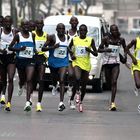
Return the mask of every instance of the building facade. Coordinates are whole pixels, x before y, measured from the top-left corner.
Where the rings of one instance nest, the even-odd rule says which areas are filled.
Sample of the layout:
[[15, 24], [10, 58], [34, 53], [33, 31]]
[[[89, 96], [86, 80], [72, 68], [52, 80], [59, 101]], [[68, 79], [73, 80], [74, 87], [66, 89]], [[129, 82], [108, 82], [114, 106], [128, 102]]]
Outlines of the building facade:
[[[123, 32], [130, 33], [131, 31], [136, 30], [140, 30], [140, 0], [95, 0], [95, 4], [92, 12], [90, 12], [90, 14], [93, 13], [93, 15], [96, 15], [96, 11], [95, 8], [100, 2], [100, 7], [104, 8], [103, 9], [101, 13], [100, 11], [100, 15], [104, 16], [105, 18], [109, 23], [109, 24], [113, 24], [114, 23], [118, 25], [122, 33]], [[92, 0], [88, 0], [91, 1], [92, 4]], [[97, 12], [99, 12], [98, 10]]]

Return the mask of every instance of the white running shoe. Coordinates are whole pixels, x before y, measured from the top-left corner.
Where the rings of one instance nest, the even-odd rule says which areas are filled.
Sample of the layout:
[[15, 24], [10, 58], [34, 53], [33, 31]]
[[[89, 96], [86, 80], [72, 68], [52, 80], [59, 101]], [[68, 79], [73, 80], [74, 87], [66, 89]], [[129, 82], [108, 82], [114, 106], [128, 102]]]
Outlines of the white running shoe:
[[27, 112], [31, 111], [31, 106], [29, 101], [27, 101], [24, 108], [24, 111], [28, 111]]
[[135, 88], [134, 91], [134, 92], [137, 97], [140, 93], [140, 89]]
[[72, 95], [72, 87], [70, 86], [68, 86], [67, 93], [70, 98]]
[[18, 96], [21, 96], [22, 95], [24, 90], [24, 86], [23, 86], [20, 88], [19, 86], [18, 91]]
[[138, 111], [140, 114], [140, 103], [138, 106]]
[[75, 100], [77, 104], [80, 102], [80, 93], [76, 93], [76, 99]]
[[1, 95], [0, 101], [1, 105], [5, 105], [6, 102], [5, 95]]
[[57, 93], [58, 95], [58, 89], [57, 91], [58, 87], [56, 86], [57, 87], [53, 86], [52, 90], [52, 94], [54, 97]]
[[75, 108], [76, 110], [76, 107], [73, 100], [70, 100], [69, 104], [70, 102], [70, 109], [74, 110]]
[[58, 106], [58, 111], [62, 111], [66, 108], [63, 102], [60, 102]]

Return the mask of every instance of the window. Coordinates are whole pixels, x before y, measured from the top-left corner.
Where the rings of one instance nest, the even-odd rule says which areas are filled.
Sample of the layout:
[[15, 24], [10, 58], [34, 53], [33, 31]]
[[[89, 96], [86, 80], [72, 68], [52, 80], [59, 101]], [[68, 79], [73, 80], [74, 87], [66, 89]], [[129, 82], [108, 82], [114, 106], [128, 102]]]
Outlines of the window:
[[140, 28], [140, 19], [133, 19], [133, 28]]

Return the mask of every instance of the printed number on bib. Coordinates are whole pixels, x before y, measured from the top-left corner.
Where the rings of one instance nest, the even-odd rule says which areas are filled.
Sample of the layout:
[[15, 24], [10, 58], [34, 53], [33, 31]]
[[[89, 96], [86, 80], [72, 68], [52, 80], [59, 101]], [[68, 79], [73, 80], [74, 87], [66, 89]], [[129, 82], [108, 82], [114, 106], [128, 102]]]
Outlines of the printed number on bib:
[[67, 54], [67, 47], [58, 47], [60, 48], [56, 48], [54, 51], [54, 56], [58, 58], [65, 58]]
[[20, 57], [28, 58], [32, 58], [33, 56], [33, 48], [31, 47], [25, 47], [27, 48], [23, 51], [20, 51], [19, 56]]
[[108, 55], [113, 56], [118, 56], [120, 51], [120, 46], [114, 45], [109, 45], [108, 49], [109, 48], [113, 50], [112, 51], [111, 53], [107, 53]]
[[75, 55], [81, 57], [89, 55], [88, 54], [88, 53], [85, 48], [86, 47], [82, 47], [78, 46], [79, 47], [76, 47]]
[[44, 43], [46, 42], [42, 41], [36, 41], [36, 49], [39, 53], [40, 52], [42, 48]]

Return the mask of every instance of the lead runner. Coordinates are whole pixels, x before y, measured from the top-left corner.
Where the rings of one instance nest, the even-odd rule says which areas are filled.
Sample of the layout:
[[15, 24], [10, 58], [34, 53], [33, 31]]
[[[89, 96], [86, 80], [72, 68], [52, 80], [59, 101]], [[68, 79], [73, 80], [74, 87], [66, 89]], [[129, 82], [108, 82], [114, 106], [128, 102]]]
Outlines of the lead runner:
[[[33, 75], [35, 68], [35, 62], [33, 58], [33, 56], [35, 53], [35, 34], [29, 32], [29, 21], [23, 20], [21, 23], [21, 31], [19, 32], [15, 35], [13, 40], [9, 46], [9, 50], [14, 51], [17, 53], [16, 64], [18, 70], [19, 76], [23, 76], [26, 77], [27, 90], [26, 97], [26, 103], [24, 109], [24, 111], [29, 111], [31, 110], [30, 99], [30, 95], [32, 88], [32, 81]], [[15, 44], [15, 48], [14, 46]]]

